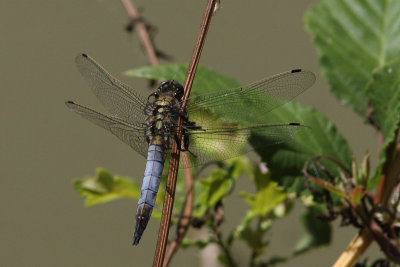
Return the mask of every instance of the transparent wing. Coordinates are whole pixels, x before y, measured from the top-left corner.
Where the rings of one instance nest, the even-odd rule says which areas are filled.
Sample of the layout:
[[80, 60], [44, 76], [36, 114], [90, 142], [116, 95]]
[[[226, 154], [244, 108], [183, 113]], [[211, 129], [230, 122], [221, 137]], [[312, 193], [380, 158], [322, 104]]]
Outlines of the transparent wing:
[[87, 79], [93, 92], [99, 100], [111, 114], [111, 115], [116, 116], [130, 123], [141, 122], [145, 121], [146, 117], [144, 113], [147, 102], [131, 88], [113, 77], [95, 61], [90, 57], [85, 54], [79, 54], [75, 60], [80, 73]]
[[69, 100], [66, 104], [68, 108], [78, 114], [84, 118], [101, 127], [109, 131], [140, 154], [145, 157], [147, 157], [147, 152], [148, 146], [145, 135], [145, 127], [143, 124], [135, 123], [129, 123], [122, 120], [116, 117], [106, 115], [81, 105], [75, 103]]
[[[310, 129], [309, 127], [294, 123], [289, 124], [268, 124], [248, 126], [238, 126], [214, 127], [197, 130], [189, 130], [190, 140], [189, 150], [193, 156], [191, 164], [193, 166], [202, 165], [208, 162], [224, 160], [235, 157], [253, 150], [255, 147], [262, 148], [281, 143], [291, 141], [298, 132]], [[182, 168], [190, 167], [183, 165]]]
[[296, 69], [267, 78], [238, 88], [196, 96], [188, 99], [187, 109], [189, 116], [195, 116], [197, 119], [196, 124], [202, 125], [206, 118], [202, 115], [204, 111], [208, 109], [214, 111], [217, 117], [234, 118], [238, 118], [237, 121], [243, 120], [245, 124], [246, 118], [251, 117], [251, 114], [243, 114], [244, 107], [250, 107], [257, 112], [261, 112], [266, 113], [287, 102], [295, 97], [313, 85], [315, 81], [315, 76], [312, 72], [298, 69]]

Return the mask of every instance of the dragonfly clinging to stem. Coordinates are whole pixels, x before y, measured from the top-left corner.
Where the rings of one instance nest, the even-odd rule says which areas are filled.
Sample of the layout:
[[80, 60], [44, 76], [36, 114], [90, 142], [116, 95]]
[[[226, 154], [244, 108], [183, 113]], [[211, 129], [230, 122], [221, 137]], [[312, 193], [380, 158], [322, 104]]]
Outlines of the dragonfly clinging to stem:
[[[266, 138], [258, 143], [252, 143], [252, 147], [264, 147], [292, 140], [295, 133], [307, 127], [297, 123], [248, 125], [236, 122], [215, 123], [216, 119], [212, 114], [234, 117], [243, 112], [242, 105], [251, 105], [259, 108], [261, 112], [268, 112], [288, 101], [312, 86], [315, 81], [315, 76], [312, 72], [298, 69], [279, 74], [242, 87], [195, 96], [188, 99], [187, 106], [184, 112], [180, 112], [184, 87], [174, 80], [163, 81], [158, 87], [147, 99], [141, 96], [133, 89], [113, 77], [95, 61], [85, 54], [81, 54], [76, 57], [76, 61], [79, 71], [89, 83], [93, 92], [111, 115], [104, 114], [71, 101], [66, 102], [67, 107], [93, 123], [109, 131], [147, 159], [136, 216], [136, 223], [133, 244], [137, 245], [148, 223], [155, 201], [166, 156], [171, 147], [173, 142], [177, 142], [180, 151], [189, 151], [192, 159], [190, 165], [182, 164], [183, 169], [194, 165], [201, 165], [211, 161], [222, 160], [234, 157], [253, 149], [246, 144], [251, 135], [260, 135]], [[177, 123], [179, 116], [183, 122], [181, 129], [182, 140], [177, 139]]]

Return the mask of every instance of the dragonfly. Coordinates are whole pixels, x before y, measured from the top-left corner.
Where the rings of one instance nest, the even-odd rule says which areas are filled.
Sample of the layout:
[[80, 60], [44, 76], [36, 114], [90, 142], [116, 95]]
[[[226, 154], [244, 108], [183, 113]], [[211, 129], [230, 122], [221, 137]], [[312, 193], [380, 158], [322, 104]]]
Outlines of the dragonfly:
[[[181, 163], [180, 167], [187, 168], [193, 166], [198, 166], [214, 161], [219, 161], [235, 157], [252, 150], [256, 147], [261, 148], [292, 140], [297, 132], [308, 127], [298, 123], [285, 123], [271, 124], [263, 123], [247, 125], [245, 122], [227, 121], [220, 123], [217, 116], [232, 118], [252, 115], [243, 113], [243, 105], [250, 105], [263, 113], [267, 113], [295, 97], [313, 85], [315, 81], [315, 76], [312, 72], [300, 69], [296, 69], [263, 79], [245, 86], [198, 95], [188, 98], [185, 110], [181, 110], [182, 100], [184, 89], [177, 81], [171, 80], [161, 82], [157, 89], [146, 98], [130, 87], [112, 76], [92, 58], [85, 54], [79, 54], [75, 60], [80, 73], [88, 82], [92, 91], [110, 114], [104, 114], [90, 108], [71, 101], [66, 102], [67, 107], [84, 118], [112, 133], [138, 153], [147, 159], [136, 215], [136, 223], [133, 238], [133, 246], [138, 244], [150, 218], [155, 202], [166, 157], [175, 141], [179, 150], [190, 152], [190, 163]], [[252, 146], [246, 145], [251, 136], [262, 136], [264, 139], [256, 139], [251, 142]], [[183, 126], [178, 127], [177, 122], [180, 117]]]

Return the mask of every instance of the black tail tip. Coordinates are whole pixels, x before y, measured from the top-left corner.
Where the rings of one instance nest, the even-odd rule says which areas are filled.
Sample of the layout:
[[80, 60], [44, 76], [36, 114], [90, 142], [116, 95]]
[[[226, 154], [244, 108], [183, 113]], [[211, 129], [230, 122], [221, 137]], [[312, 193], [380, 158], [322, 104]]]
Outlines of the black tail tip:
[[132, 245], [134, 246], [138, 245], [141, 237], [136, 235], [135, 234]]
[[86, 58], [88, 58], [88, 55], [84, 53], [81, 53], [82, 56]]

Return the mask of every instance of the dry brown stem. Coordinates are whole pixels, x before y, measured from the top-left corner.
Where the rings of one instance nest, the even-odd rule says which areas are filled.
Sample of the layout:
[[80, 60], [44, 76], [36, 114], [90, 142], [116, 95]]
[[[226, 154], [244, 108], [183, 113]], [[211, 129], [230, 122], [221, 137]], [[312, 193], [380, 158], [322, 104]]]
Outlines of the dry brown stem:
[[138, 33], [140, 39], [147, 55], [150, 63], [151, 65], [155, 66], [159, 65], [159, 63], [156, 55], [155, 50], [148, 33], [139, 13], [134, 6], [130, 0], [121, 0], [121, 1], [131, 20], [134, 21], [134, 25], [135, 29]]
[[[153, 266], [161, 267], [163, 265], [169, 230], [170, 221], [173, 207], [174, 196], [175, 194], [176, 180], [178, 171], [180, 151], [179, 150], [176, 143], [174, 142], [171, 153], [170, 162], [163, 208], [161, 221], [157, 244], [154, 257]], [[195, 75], [203, 46], [204, 46], [205, 39], [217, 0], [208, 0], [205, 10], [203, 18], [189, 66], [185, 81], [183, 86], [185, 91], [181, 108], [182, 114], [186, 106], [186, 101], [189, 97], [191, 88]], [[177, 125], [178, 133], [178, 140], [181, 140], [182, 136], [180, 130], [182, 126], [182, 120], [179, 116]]]

